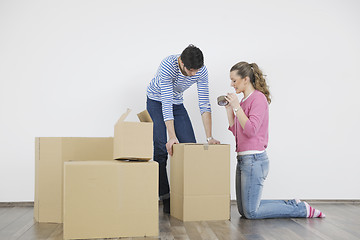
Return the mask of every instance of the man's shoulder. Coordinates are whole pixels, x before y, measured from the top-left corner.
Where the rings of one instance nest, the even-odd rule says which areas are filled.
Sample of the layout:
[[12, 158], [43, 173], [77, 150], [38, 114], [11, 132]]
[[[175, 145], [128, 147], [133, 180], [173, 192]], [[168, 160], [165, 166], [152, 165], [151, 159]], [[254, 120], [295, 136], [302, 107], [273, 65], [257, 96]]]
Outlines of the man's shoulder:
[[203, 65], [196, 74], [196, 76], [198, 76], [200, 80], [206, 80], [207, 82], [208, 75], [208, 71], [205, 65]]
[[176, 64], [177, 64], [177, 59], [180, 55], [178, 54], [176, 55], [172, 55], [165, 57], [162, 61], [162, 63], [173, 64], [171, 65]]
[[204, 65], [200, 68], [199, 72], [207, 72], [208, 71], [206, 65]]

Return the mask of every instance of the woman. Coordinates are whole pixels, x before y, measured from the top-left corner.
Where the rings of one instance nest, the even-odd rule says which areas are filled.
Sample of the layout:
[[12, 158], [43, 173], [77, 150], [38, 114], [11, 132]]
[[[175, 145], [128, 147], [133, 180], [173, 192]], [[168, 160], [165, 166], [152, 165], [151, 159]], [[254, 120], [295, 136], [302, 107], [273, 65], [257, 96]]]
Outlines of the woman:
[[[269, 168], [269, 161], [266, 152], [268, 141], [268, 136], [269, 110], [268, 105], [271, 102], [269, 90], [261, 70], [255, 63], [239, 62], [232, 67], [230, 71], [231, 85], [235, 90], [236, 93], [231, 93], [227, 94], [226, 99], [229, 103], [226, 107], [229, 124], [229, 130], [234, 134], [236, 141], [237, 160], [236, 179], [236, 196], [239, 213], [249, 219], [279, 218], [296, 217], [326, 217], [322, 212], [312, 207], [307, 203], [295, 199], [286, 201], [282, 200], [261, 200], [261, 196], [263, 187], [263, 183], [267, 176]], [[238, 93], [243, 93], [244, 97], [239, 103], [237, 96]]]

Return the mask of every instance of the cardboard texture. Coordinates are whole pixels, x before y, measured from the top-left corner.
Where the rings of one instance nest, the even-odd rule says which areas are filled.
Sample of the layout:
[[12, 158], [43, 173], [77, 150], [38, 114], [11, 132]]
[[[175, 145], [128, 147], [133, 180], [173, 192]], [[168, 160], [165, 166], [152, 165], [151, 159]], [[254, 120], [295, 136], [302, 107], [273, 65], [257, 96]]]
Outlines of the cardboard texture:
[[64, 214], [63, 233], [64, 239], [114, 238], [125, 237], [133, 237], [158, 236], [159, 232], [158, 211], [158, 166], [157, 162], [151, 161], [146, 162], [132, 161], [114, 161], [64, 162]]
[[170, 180], [171, 190], [170, 195], [171, 207], [170, 212], [172, 216], [183, 221], [197, 221], [220, 220], [225, 220], [230, 219], [230, 145], [223, 144], [217, 145], [197, 144], [185, 143], [183, 144], [177, 144], [173, 145], [173, 153], [170, 164]]
[[114, 132], [114, 154], [113, 159], [118, 159], [141, 160], [146, 161], [152, 159], [153, 155], [153, 124], [149, 114], [146, 110], [138, 114], [138, 116], [141, 122], [126, 122], [125, 120], [131, 110], [128, 108], [127, 112], [122, 115], [115, 125]]
[[147, 110], [145, 110], [137, 114], [138, 118], [139, 118], [140, 122], [152, 122], [151, 116], [150, 115]]
[[97, 160], [101, 159], [108, 160], [112, 160], [113, 156], [113, 137], [101, 138], [62, 137], [41, 137], [35, 139], [35, 189], [34, 212], [34, 217], [36, 221], [40, 222], [63, 223], [63, 166], [64, 162], [71, 160], [83, 161], [86, 160]]

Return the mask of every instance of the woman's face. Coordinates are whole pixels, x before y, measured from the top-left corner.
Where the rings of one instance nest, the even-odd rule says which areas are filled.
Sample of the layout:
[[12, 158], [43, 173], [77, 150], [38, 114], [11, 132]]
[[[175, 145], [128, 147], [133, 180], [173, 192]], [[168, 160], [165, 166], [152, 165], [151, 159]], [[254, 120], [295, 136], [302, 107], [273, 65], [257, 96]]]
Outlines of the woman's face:
[[246, 86], [246, 78], [242, 78], [238, 75], [236, 71], [231, 71], [230, 74], [231, 84], [231, 88], [232, 86], [237, 94], [238, 94], [244, 91]]

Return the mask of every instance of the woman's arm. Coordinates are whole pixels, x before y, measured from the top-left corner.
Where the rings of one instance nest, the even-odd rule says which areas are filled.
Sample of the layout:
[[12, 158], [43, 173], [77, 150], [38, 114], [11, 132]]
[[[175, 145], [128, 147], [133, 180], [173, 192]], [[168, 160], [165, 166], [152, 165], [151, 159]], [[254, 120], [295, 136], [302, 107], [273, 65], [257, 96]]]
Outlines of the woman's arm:
[[234, 124], [234, 116], [233, 109], [230, 104], [229, 104], [225, 106], [227, 114], [228, 122], [229, 122], [229, 126], [232, 127]]
[[255, 136], [260, 128], [263, 122], [265, 116], [268, 112], [268, 104], [265, 97], [259, 98], [255, 98], [252, 103], [251, 111], [248, 113], [249, 117], [246, 116], [238, 101], [236, 94], [232, 93], [231, 93], [225, 98], [229, 101], [229, 105], [231, 105], [233, 109], [237, 109], [236, 114], [236, 115], [245, 135], [249, 137]]
[[[234, 121], [230, 122], [230, 117], [229, 119], [230, 114], [232, 115], [232, 119], [234, 118], [234, 114], [233, 112], [234, 110], [237, 117], [242, 128], [244, 129], [246, 123], [249, 119], [248, 118], [245, 114], [243, 110], [240, 105], [240, 103], [236, 94], [234, 93], [230, 93], [225, 97], [229, 104], [227, 105], [227, 109], [229, 121], [229, 125], [231, 128], [234, 123]], [[228, 109], [231, 108], [231, 110]]]
[[249, 119], [248, 118], [245, 114], [242, 108], [239, 105], [238, 111], [237, 109], [236, 115], [243, 130], [245, 127], [246, 123]]

